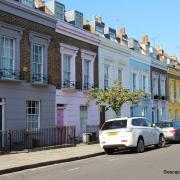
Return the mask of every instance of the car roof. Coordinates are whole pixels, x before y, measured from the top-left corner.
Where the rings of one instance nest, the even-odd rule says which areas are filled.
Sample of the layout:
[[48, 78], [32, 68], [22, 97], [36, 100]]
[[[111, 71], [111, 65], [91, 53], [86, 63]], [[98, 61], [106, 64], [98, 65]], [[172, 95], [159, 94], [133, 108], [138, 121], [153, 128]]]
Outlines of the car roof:
[[140, 118], [145, 118], [141, 116], [142, 117], [138, 116], [140, 117], [127, 117], [115, 118], [106, 120], [106, 122], [114, 121], [121, 120], [135, 119]]

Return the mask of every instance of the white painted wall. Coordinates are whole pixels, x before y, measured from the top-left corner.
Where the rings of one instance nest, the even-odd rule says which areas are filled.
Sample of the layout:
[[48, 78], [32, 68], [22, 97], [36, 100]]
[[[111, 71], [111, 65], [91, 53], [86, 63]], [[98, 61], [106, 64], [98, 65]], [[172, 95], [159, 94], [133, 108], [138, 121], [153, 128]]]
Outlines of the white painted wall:
[[[129, 86], [129, 82], [128, 63], [130, 54], [128, 53], [130, 52], [129, 49], [119, 44], [118, 43], [102, 37], [100, 38], [99, 55], [99, 88], [103, 89], [104, 87], [104, 64], [110, 65], [109, 66], [109, 86], [113, 85], [114, 81], [117, 80], [118, 80], [118, 70], [120, 67], [123, 71], [122, 72], [122, 86], [126, 88], [130, 87]], [[123, 106], [121, 110], [121, 116], [129, 116], [130, 114], [130, 110], [129, 105], [123, 105]], [[106, 113], [106, 119], [109, 119], [115, 117], [115, 113], [112, 110], [108, 110]]]

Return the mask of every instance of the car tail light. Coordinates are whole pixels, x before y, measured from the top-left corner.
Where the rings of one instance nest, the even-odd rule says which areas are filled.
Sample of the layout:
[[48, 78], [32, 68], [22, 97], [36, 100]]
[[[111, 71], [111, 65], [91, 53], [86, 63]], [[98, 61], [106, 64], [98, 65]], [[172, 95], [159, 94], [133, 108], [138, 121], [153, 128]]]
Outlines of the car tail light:
[[128, 142], [128, 140], [121, 140], [121, 142]]
[[176, 132], [175, 128], [174, 130], [170, 130], [169, 133], [175, 134]]

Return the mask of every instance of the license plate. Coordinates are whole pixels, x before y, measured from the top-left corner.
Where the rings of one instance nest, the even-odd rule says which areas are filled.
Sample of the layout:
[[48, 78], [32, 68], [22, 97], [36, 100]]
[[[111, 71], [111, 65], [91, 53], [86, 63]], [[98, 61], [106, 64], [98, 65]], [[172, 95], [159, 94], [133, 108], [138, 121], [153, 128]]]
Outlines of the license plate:
[[110, 132], [109, 131], [108, 136], [115, 136], [119, 134], [116, 132]]

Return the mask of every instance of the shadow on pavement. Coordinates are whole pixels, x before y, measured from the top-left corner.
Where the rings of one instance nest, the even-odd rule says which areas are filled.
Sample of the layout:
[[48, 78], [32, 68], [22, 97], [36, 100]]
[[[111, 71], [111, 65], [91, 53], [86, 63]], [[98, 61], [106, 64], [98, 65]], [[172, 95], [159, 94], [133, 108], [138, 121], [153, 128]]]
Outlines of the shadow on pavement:
[[[115, 151], [113, 155], [126, 154], [138, 154], [134, 151], [136, 150], [128, 149], [123, 149]], [[162, 148], [155, 148], [153, 144], [152, 146], [146, 147], [144, 153], [149, 152], [154, 150], [154, 151]], [[172, 143], [174, 144], [168, 144], [170, 143], [166, 144], [167, 145], [163, 148], [168, 148], [177, 144]]]

